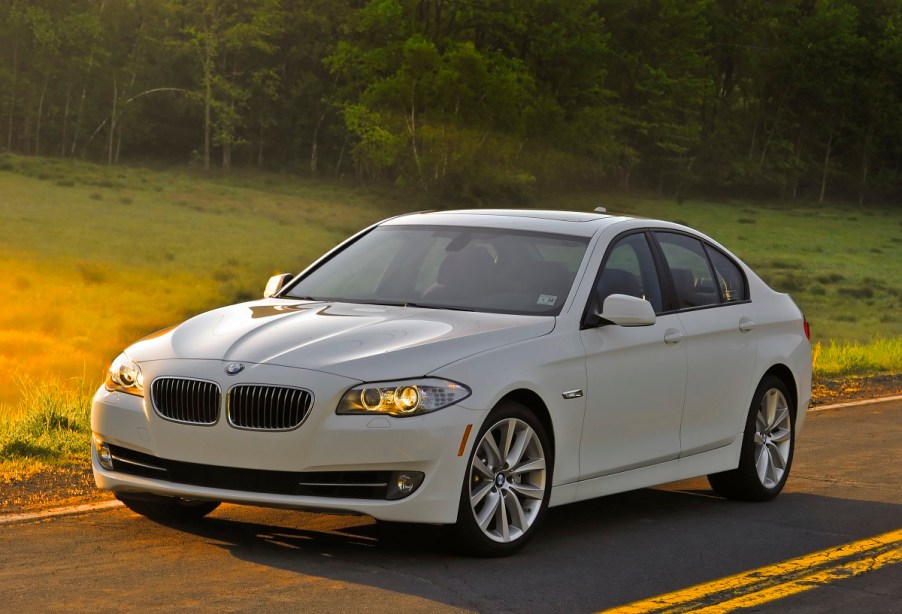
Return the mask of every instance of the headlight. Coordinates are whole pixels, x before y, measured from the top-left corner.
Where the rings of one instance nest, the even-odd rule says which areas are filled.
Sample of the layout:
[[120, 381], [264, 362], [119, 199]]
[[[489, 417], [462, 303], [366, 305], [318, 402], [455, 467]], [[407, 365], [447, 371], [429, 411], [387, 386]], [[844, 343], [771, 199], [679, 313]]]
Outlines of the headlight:
[[105, 386], [108, 391], [116, 391], [143, 397], [144, 395], [144, 386], [143, 375], [138, 364], [129, 359], [126, 354], [122, 353], [113, 362], [110, 367]]
[[438, 410], [463, 400], [471, 394], [470, 389], [460, 383], [434, 378], [414, 380], [370, 383], [359, 385], [346, 392], [339, 403], [337, 410], [337, 414], [386, 414], [394, 416], [418, 415]]

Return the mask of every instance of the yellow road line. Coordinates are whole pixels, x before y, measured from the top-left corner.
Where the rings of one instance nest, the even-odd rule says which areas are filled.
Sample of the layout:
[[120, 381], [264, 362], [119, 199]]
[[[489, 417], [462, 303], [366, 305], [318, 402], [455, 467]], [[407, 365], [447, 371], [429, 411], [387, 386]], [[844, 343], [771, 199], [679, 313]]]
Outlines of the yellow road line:
[[[717, 605], [737, 602], [744, 599], [749, 602], [729, 607], [733, 609], [781, 598], [824, 583], [863, 573], [884, 565], [902, 561], [902, 529], [893, 531], [775, 564], [615, 608], [606, 610], [604, 614], [644, 614], [657, 611], [696, 611], [712, 602], [712, 598], [724, 592]], [[824, 569], [828, 564], [853, 557], [851, 562]], [[775, 595], [768, 598], [753, 602], [754, 595]], [[780, 593], [781, 586], [796, 589], [785, 594]], [[729, 610], [712, 608], [711, 612]]]
[[711, 614], [731, 612], [739, 608], [753, 607], [764, 603], [781, 599], [837, 581], [860, 575], [880, 568], [886, 565], [902, 562], [902, 545], [899, 547], [871, 556], [817, 572], [799, 579], [780, 584], [707, 607], [693, 610], [697, 613]]

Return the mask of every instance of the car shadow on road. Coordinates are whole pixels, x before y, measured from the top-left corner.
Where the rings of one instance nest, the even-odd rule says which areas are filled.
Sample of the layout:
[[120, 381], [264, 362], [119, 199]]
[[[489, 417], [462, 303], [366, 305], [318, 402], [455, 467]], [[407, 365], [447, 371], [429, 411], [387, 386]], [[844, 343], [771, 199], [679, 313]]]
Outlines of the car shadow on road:
[[419, 525], [385, 525], [363, 517], [320, 515], [227, 505], [202, 522], [168, 525], [175, 530], [192, 533], [228, 551], [238, 559], [299, 574], [364, 585], [415, 596], [452, 606], [483, 611], [587, 611], [620, 604], [770, 564], [897, 528], [902, 505], [833, 498], [789, 491], [770, 503], [739, 503], [718, 498], [692, 481], [683, 487], [639, 490], [551, 509], [534, 541], [511, 559], [481, 559], [454, 554], [451, 532], [445, 528]]

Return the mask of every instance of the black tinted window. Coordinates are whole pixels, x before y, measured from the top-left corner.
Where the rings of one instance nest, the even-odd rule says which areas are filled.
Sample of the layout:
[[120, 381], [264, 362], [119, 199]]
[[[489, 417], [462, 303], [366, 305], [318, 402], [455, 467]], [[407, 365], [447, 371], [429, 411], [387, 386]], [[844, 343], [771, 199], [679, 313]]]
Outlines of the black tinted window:
[[644, 234], [632, 234], [618, 240], [611, 249], [600, 275], [596, 289], [599, 307], [603, 306], [604, 299], [611, 294], [623, 294], [648, 300], [656, 312], [662, 311], [662, 300], [659, 282], [650, 248]]
[[708, 246], [708, 253], [712, 262], [720, 291], [722, 300], [727, 303], [745, 300], [748, 298], [745, 279], [739, 266], [724, 254], [712, 247]]
[[656, 236], [660, 244], [673, 280], [678, 300], [678, 308], [684, 309], [720, 303], [720, 298], [704, 247], [700, 241], [691, 237], [677, 233], [657, 232]]

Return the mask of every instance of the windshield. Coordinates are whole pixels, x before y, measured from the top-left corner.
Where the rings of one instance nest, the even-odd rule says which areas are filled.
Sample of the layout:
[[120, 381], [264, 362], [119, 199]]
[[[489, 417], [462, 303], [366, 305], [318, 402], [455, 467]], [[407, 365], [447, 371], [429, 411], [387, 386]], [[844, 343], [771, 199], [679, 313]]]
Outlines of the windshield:
[[557, 315], [566, 299], [587, 247], [588, 238], [500, 229], [435, 226], [380, 226], [365, 235], [328, 260], [291, 287], [283, 296], [315, 300], [397, 305], [522, 314]]

